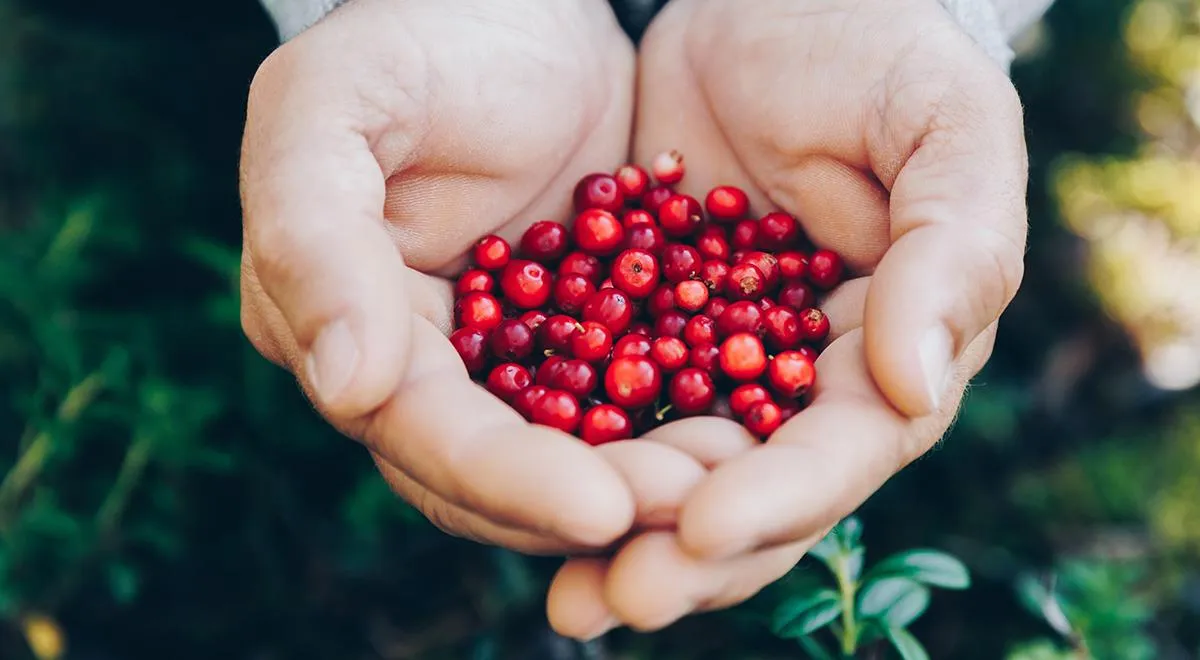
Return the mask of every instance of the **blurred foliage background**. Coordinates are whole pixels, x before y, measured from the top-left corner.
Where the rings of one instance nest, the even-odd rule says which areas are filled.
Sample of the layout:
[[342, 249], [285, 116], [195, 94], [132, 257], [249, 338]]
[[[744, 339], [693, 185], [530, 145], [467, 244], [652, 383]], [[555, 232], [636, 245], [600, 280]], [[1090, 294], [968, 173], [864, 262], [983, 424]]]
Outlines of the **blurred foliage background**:
[[[275, 44], [271, 26], [252, 0], [93, 3], [85, 0], [0, 0], [0, 659], [122, 660], [157, 658], [603, 659], [799, 658], [799, 646], [774, 637], [765, 623], [772, 607], [800, 587], [786, 579], [737, 611], [694, 618], [655, 636], [619, 632], [588, 646], [569, 644], [546, 631], [540, 600], [554, 561], [528, 559], [446, 538], [389, 495], [363, 452], [322, 425], [288, 377], [258, 357], [239, 334], [236, 285], [240, 230], [235, 173], [245, 93], [256, 65]], [[1060, 0], [1043, 23], [1023, 38], [1014, 77], [1026, 103], [1032, 164], [1031, 237], [1026, 285], [1003, 323], [1000, 343], [947, 442], [892, 482], [860, 512], [869, 559], [909, 547], [938, 547], [960, 556], [975, 576], [969, 591], [937, 593], [929, 613], [912, 627], [936, 658], [1200, 658], [1200, 260], [1200, 0]]]

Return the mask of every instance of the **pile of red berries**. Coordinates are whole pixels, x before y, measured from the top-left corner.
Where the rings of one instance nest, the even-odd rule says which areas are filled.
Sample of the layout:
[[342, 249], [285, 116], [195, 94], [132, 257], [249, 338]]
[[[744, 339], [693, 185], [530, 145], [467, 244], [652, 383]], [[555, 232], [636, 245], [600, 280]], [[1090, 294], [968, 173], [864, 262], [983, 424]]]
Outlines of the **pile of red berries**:
[[494, 234], [481, 239], [473, 249], [474, 268], [462, 274], [456, 284], [455, 329], [450, 339], [472, 376], [532, 422], [560, 429], [593, 444], [634, 437], [673, 418], [708, 414], [737, 418], [750, 432], [765, 438], [799, 410], [816, 377], [814, 361], [830, 330], [829, 318], [816, 306], [818, 295], [840, 283], [844, 268], [839, 254], [809, 245], [795, 217], [778, 211], [750, 219], [747, 193], [733, 186], [717, 186], [701, 201], [673, 190], [684, 174], [683, 158], [672, 150], [653, 159], [650, 173], [636, 165], [623, 165], [613, 174], [593, 173], [580, 180], [574, 191], [575, 220], [571, 228], [549, 220], [535, 223], [525, 232], [516, 248]]

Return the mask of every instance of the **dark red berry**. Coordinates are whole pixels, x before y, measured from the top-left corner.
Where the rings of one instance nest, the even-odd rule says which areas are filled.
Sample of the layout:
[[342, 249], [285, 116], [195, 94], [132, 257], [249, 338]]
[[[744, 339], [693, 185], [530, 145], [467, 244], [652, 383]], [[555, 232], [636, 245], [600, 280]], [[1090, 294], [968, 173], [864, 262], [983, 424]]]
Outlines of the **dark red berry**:
[[611, 175], [604, 173], [593, 173], [582, 178], [575, 187], [573, 197], [576, 211], [594, 208], [616, 213], [624, 207], [625, 195], [616, 179]]
[[519, 317], [520, 321], [536, 333], [540, 326], [548, 318], [546, 314], [539, 310], [531, 310], [526, 312]]
[[800, 236], [800, 226], [794, 217], [788, 214], [780, 212], [772, 212], [760, 219], [759, 226], [758, 245], [763, 249], [779, 251], [794, 247]]
[[604, 267], [596, 256], [577, 251], [568, 254], [564, 257], [558, 268], [558, 276], [562, 277], [573, 274], [582, 275], [594, 284], [598, 283], [604, 274]]
[[594, 364], [602, 362], [609, 356], [613, 346], [614, 336], [612, 332], [606, 325], [592, 321], [586, 321], [580, 324], [581, 329], [571, 338], [571, 346], [574, 357]]
[[768, 345], [776, 351], [794, 349], [803, 339], [800, 326], [800, 315], [788, 306], [776, 305], [763, 313], [764, 337]]
[[544, 360], [541, 365], [537, 367], [534, 379], [535, 384], [549, 386], [556, 373], [567, 360], [563, 357], [558, 355], [551, 355]]
[[781, 423], [785, 423], [803, 409], [803, 406], [800, 400], [796, 399], [786, 399], [780, 402], [775, 402], [779, 405], [781, 412]]
[[685, 280], [675, 285], [675, 298], [676, 306], [687, 312], [698, 312], [707, 304], [709, 297], [709, 288], [704, 282], [697, 280]]
[[688, 319], [687, 315], [676, 310], [672, 310], [662, 314], [655, 320], [655, 331], [658, 336], [681, 338], [687, 323]]
[[534, 409], [550, 390], [545, 385], [533, 385], [518, 393], [512, 400], [511, 405], [516, 410], [527, 420], [532, 420]]
[[701, 267], [699, 275], [701, 281], [703, 281], [711, 293], [715, 294], [724, 292], [727, 287], [730, 273], [731, 267], [723, 261], [711, 260], [704, 262]]
[[643, 321], [639, 321], [631, 324], [627, 331], [627, 335], [629, 334], [640, 335], [648, 338], [654, 335], [653, 326]]
[[502, 307], [498, 299], [490, 293], [472, 292], [459, 299], [456, 304], [456, 323], [458, 327], [474, 327], [486, 331], [492, 330], [498, 326], [503, 319]]
[[648, 297], [655, 289], [659, 281], [659, 263], [652, 253], [644, 249], [631, 248], [620, 253], [613, 262], [612, 277], [614, 287], [634, 298], [639, 299]]
[[713, 374], [717, 369], [719, 365], [719, 348], [713, 344], [700, 344], [692, 347], [690, 351], [689, 366], [705, 370]]
[[486, 332], [478, 328], [470, 327], [464, 327], [455, 331], [450, 335], [449, 340], [462, 359], [467, 371], [472, 374], [480, 374], [486, 367], [489, 353], [488, 336]]
[[653, 214], [657, 214], [662, 203], [675, 194], [670, 188], [664, 186], [650, 188], [642, 197], [641, 204], [643, 209]]
[[739, 301], [730, 304], [716, 319], [716, 330], [721, 337], [727, 337], [739, 333], [745, 333], [760, 334], [763, 329], [763, 312], [756, 304], [750, 301]]
[[765, 312], [772, 308], [777, 306], [777, 303], [769, 297], [765, 297], [757, 301], [757, 303], [761, 310]]
[[550, 221], [539, 221], [530, 226], [522, 236], [520, 244], [520, 253], [527, 258], [546, 263], [555, 262], [566, 254], [568, 247], [568, 231], [562, 224]]
[[561, 311], [571, 314], [578, 313], [586, 302], [597, 290], [594, 284], [585, 277], [577, 274], [569, 274], [558, 279], [554, 286], [554, 303]]
[[661, 265], [665, 279], [672, 283], [676, 283], [697, 277], [702, 263], [701, 255], [694, 247], [677, 243], [666, 245], [661, 258]]
[[573, 433], [578, 427], [582, 418], [582, 411], [577, 399], [568, 392], [550, 389], [532, 405], [532, 422], [540, 425], [558, 429], [567, 433]]
[[683, 178], [685, 171], [683, 157], [678, 151], [671, 150], [657, 154], [651, 161], [650, 170], [654, 177], [660, 184], [669, 185], [677, 183]]
[[785, 280], [796, 280], [805, 278], [808, 271], [808, 257], [804, 253], [797, 251], [787, 251], [777, 254], [777, 260], [779, 264], [781, 277]]
[[576, 216], [574, 227], [574, 238], [578, 248], [587, 253], [600, 256], [612, 254], [619, 249], [624, 239], [625, 230], [620, 221], [609, 211], [597, 209], [586, 209]]
[[622, 219], [622, 223], [627, 231], [642, 225], [657, 226], [657, 222], [653, 214], [646, 210], [642, 209], [630, 209], [623, 214]]
[[735, 225], [730, 238], [731, 247], [735, 250], [745, 250], [752, 249], [756, 246], [759, 229], [759, 224], [756, 220], [748, 219], [740, 221]]
[[573, 349], [573, 339], [582, 329], [578, 321], [568, 315], [555, 315], [546, 319], [537, 330], [538, 346], [548, 353], [571, 354]]
[[603, 280], [600, 285], [598, 289], [610, 289], [615, 287], [612, 281], [611, 277]]
[[697, 315], [690, 318], [684, 327], [683, 337], [686, 343], [690, 346], [695, 346], [705, 344], [714, 344], [717, 340], [716, 322], [711, 318], [704, 315]]
[[587, 321], [592, 321], [604, 324], [611, 332], [614, 337], [624, 334], [632, 321], [633, 315], [633, 304], [627, 294], [616, 288], [599, 290], [589, 297], [582, 310], [582, 320]]
[[748, 263], [757, 267], [764, 277], [767, 293], [774, 291], [780, 283], [780, 270], [777, 259], [774, 255], [760, 251], [749, 251], [736, 263]]
[[494, 355], [501, 360], [515, 362], [525, 359], [532, 353], [534, 346], [534, 333], [525, 323], [517, 319], [510, 319], [502, 322], [492, 333], [490, 337], [490, 344]]
[[844, 266], [843, 261], [839, 254], [831, 250], [821, 249], [813, 253], [809, 260], [809, 271], [808, 275], [809, 281], [819, 288], [827, 290], [832, 288], [841, 282], [844, 272]]
[[667, 244], [667, 240], [663, 232], [656, 224], [646, 224], [635, 226], [626, 230], [626, 235], [623, 247], [640, 249], [655, 255], [661, 255]]
[[815, 363], [820, 353], [815, 349], [809, 346], [800, 346], [795, 349], [798, 353], [799, 352], [809, 359]]
[[716, 220], [726, 222], [737, 220], [745, 216], [749, 209], [749, 202], [747, 194], [739, 188], [732, 186], [719, 186], [710, 190], [705, 200], [705, 207], [709, 215]]
[[729, 398], [732, 412], [738, 417], [742, 417], [746, 414], [750, 407], [759, 402], [773, 400], [770, 394], [762, 385], [755, 383], [747, 383], [738, 386], [731, 393]]
[[732, 249], [727, 238], [725, 230], [721, 226], [710, 225], [702, 229], [696, 240], [696, 247], [704, 260], [716, 260], [726, 263], [730, 258]]
[[590, 409], [584, 414], [580, 430], [581, 439], [591, 445], [596, 446], [615, 441], [632, 438], [634, 431], [633, 424], [628, 414], [618, 406], [611, 404], [601, 404]]
[[686, 195], [675, 194], [660, 205], [657, 215], [660, 225], [665, 233], [674, 237], [682, 237], [691, 235], [698, 229], [702, 221], [701, 206], [694, 198]]
[[796, 310], [802, 310], [813, 306], [816, 301], [816, 296], [812, 289], [806, 284], [802, 282], [794, 281], [783, 285], [776, 298], [778, 304], [782, 305], [786, 305]]
[[656, 400], [662, 388], [662, 376], [659, 367], [649, 358], [642, 356], [626, 356], [612, 360], [605, 374], [605, 390], [612, 402], [626, 409], [636, 409], [650, 405]]
[[816, 370], [813, 362], [798, 351], [785, 351], [778, 354], [771, 360], [768, 369], [768, 379], [773, 388], [784, 397], [795, 398], [805, 393], [814, 383], [816, 376]]
[[729, 305], [729, 301], [725, 298], [721, 297], [710, 297], [710, 300], [703, 310], [703, 314], [717, 320]]
[[494, 289], [495, 283], [494, 277], [486, 271], [478, 269], [473, 269], [465, 272], [458, 278], [455, 288], [455, 293], [456, 297], [461, 297], [472, 292], [483, 292], [490, 293]]
[[650, 177], [646, 170], [635, 164], [627, 164], [618, 168], [613, 175], [622, 194], [627, 199], [636, 199], [645, 193], [650, 184]]
[[809, 308], [799, 313], [799, 330], [805, 341], [816, 344], [822, 343], [828, 337], [830, 330], [830, 321], [826, 314], [819, 309]]
[[671, 379], [668, 390], [669, 400], [676, 411], [683, 415], [693, 415], [707, 412], [712, 406], [716, 397], [716, 389], [712, 378], [708, 372], [699, 368], [684, 368]]
[[735, 334], [724, 340], [720, 347], [719, 363], [722, 371], [733, 380], [740, 381], [750, 381], [759, 377], [767, 368], [767, 358], [762, 342], [756, 335], [744, 332]]
[[473, 252], [474, 261], [479, 268], [492, 271], [500, 269], [507, 265], [512, 255], [512, 251], [508, 242], [499, 236], [488, 235], [478, 241], [475, 246]]
[[566, 391], [580, 399], [587, 397], [596, 388], [598, 381], [598, 375], [595, 368], [587, 362], [579, 359], [561, 361], [547, 379], [547, 385], [552, 388]]
[[674, 311], [677, 309], [675, 299], [675, 288], [671, 285], [667, 283], [662, 283], [651, 294], [647, 303], [647, 309], [652, 318], [657, 318], [667, 312]]
[[762, 401], [752, 405], [747, 411], [743, 419], [744, 426], [753, 434], [761, 438], [767, 438], [779, 428], [783, 421], [781, 408], [772, 401]]
[[616, 358], [627, 356], [643, 356], [651, 354], [652, 342], [648, 337], [638, 334], [627, 334], [619, 339], [616, 343], [613, 350], [613, 357]]
[[496, 366], [489, 374], [486, 383], [487, 389], [501, 399], [507, 402], [512, 400], [518, 393], [531, 385], [533, 380], [529, 370], [518, 364], [510, 362]]
[[744, 262], [736, 265], [731, 268], [726, 288], [730, 300], [759, 300], [767, 291], [766, 279], [761, 270], [753, 264]]
[[659, 337], [653, 341], [650, 356], [666, 373], [672, 373], [684, 367], [688, 363], [689, 351], [684, 341], [675, 337]]
[[551, 273], [540, 263], [524, 260], [512, 260], [505, 268], [500, 279], [500, 288], [507, 302], [521, 309], [530, 309], [542, 307], [549, 299], [553, 290]]

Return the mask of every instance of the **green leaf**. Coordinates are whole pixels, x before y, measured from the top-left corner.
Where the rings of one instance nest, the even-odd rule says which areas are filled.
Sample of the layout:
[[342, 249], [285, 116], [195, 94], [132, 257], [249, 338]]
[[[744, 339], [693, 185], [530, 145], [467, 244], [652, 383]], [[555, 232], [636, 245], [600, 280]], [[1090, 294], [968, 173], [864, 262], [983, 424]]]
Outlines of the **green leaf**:
[[929, 660], [929, 655], [921, 643], [909, 632], [901, 628], [890, 628], [887, 632], [887, 637], [903, 660]]
[[831, 589], [822, 589], [816, 592], [794, 597], [787, 600], [776, 609], [773, 617], [772, 628], [776, 635], [786, 639], [795, 638], [810, 634], [833, 621], [842, 613], [842, 606], [838, 593]]
[[123, 605], [131, 603], [137, 595], [140, 584], [140, 579], [135, 569], [127, 564], [119, 562], [112, 564], [108, 567], [107, 575], [110, 591], [115, 601]]
[[812, 660], [835, 660], [834, 656], [819, 642], [811, 636], [801, 636], [796, 640]]
[[970, 577], [968, 569], [959, 559], [940, 551], [924, 549], [918, 549], [895, 554], [878, 563], [869, 573], [867, 580], [880, 579], [886, 577], [904, 577], [931, 586], [949, 589], [967, 589], [970, 585]]
[[930, 593], [928, 588], [910, 579], [894, 577], [880, 579], [866, 584], [860, 595], [858, 603], [858, 612], [861, 618], [880, 619], [892, 628], [903, 628], [924, 613], [930, 603]]

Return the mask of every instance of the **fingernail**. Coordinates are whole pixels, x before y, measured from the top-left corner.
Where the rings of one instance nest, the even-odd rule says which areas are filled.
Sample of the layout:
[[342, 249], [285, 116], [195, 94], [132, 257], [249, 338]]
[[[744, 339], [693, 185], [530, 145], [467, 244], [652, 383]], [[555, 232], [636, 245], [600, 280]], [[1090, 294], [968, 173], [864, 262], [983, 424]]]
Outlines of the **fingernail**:
[[951, 373], [951, 366], [953, 358], [953, 339], [948, 329], [944, 326], [938, 325], [928, 331], [922, 339], [918, 348], [922, 371], [929, 398], [933, 409], [937, 409]]
[[306, 359], [306, 371], [309, 381], [321, 403], [328, 404], [336, 399], [348, 386], [355, 372], [359, 358], [359, 352], [349, 326], [344, 320], [336, 320], [323, 328], [311, 346]]

